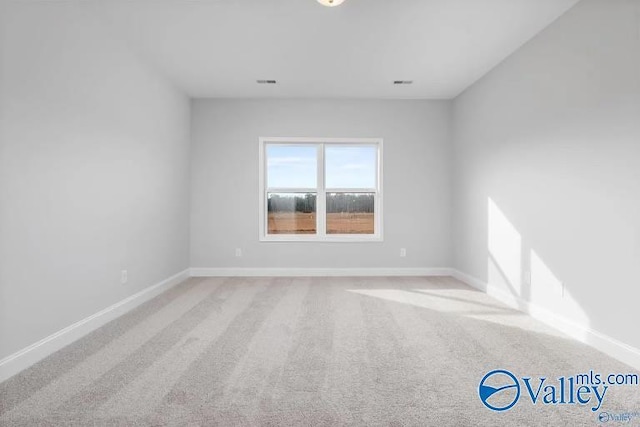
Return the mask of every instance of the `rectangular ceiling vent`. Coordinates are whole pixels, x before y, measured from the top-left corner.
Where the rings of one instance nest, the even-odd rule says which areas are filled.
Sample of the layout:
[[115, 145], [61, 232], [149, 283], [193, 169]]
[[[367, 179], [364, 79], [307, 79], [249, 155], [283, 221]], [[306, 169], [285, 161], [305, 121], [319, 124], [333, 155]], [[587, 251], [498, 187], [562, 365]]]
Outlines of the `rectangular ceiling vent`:
[[396, 80], [392, 83], [395, 85], [410, 85], [414, 82], [411, 80]]
[[276, 80], [257, 80], [257, 83], [260, 84], [276, 84]]

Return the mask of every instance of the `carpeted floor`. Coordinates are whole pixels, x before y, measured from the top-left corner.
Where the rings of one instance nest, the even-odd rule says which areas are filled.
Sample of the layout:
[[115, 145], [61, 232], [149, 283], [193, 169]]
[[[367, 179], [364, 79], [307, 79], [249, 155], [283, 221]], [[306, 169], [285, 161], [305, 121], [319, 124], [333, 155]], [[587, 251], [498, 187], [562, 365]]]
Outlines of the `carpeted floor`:
[[[503, 425], [597, 425], [599, 413], [640, 412], [640, 386], [609, 387], [599, 411], [591, 411], [592, 405], [533, 405], [524, 388], [519, 401], [510, 411], [494, 412], [484, 406], [477, 395], [479, 382], [488, 371], [505, 368], [519, 377], [546, 378], [550, 381], [592, 370], [607, 373], [626, 373], [634, 370], [539, 323], [448, 277], [424, 278], [223, 278], [191, 279], [94, 332], [0, 385], [0, 426], [63, 425], [177, 425], [201, 426], [226, 425], [413, 425], [428, 426]], [[639, 417], [624, 425], [640, 424]]]

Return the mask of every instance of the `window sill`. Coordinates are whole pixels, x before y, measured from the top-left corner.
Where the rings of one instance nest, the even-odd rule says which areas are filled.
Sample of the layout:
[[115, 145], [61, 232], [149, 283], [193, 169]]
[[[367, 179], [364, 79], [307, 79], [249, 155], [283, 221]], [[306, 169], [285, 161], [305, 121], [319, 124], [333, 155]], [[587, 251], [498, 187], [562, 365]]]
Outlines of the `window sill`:
[[319, 236], [299, 235], [269, 235], [269, 236], [260, 236], [260, 242], [300, 242], [323, 243], [354, 243], [377, 242], [383, 242], [382, 236], [374, 235], [369, 235], [365, 236], [361, 235], [337, 235], [318, 237]]

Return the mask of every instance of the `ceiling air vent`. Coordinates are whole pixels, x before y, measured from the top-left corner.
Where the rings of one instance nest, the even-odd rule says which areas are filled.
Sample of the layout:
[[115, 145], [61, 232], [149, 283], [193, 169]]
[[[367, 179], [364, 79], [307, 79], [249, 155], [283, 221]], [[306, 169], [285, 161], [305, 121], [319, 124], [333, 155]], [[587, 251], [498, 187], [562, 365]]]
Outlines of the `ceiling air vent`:
[[411, 80], [394, 80], [393, 83], [395, 85], [410, 85], [414, 82]]
[[276, 84], [276, 80], [257, 80], [256, 82], [259, 84]]

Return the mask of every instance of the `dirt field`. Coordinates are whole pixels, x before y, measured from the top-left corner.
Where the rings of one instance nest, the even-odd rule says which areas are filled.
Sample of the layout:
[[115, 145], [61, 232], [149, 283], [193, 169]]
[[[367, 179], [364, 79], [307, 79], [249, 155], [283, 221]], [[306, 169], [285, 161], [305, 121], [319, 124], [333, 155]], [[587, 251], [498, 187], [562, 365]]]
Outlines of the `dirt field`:
[[316, 217], [315, 213], [309, 213], [309, 214], [298, 212], [293, 213], [287, 212], [277, 212], [268, 214], [268, 234], [316, 234]]
[[[299, 213], [278, 212], [276, 213], [270, 213], [268, 219], [268, 234], [315, 234], [316, 230], [316, 217], [315, 213]], [[374, 234], [374, 213], [329, 213], [327, 216], [327, 234]]]

